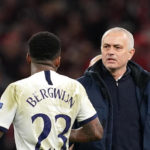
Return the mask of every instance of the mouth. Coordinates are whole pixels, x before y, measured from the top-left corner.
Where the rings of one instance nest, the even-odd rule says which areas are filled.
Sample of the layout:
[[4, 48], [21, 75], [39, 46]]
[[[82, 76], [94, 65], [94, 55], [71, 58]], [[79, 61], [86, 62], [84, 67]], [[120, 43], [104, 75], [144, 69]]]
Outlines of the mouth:
[[107, 58], [107, 61], [110, 62], [115, 62], [117, 60], [113, 58]]

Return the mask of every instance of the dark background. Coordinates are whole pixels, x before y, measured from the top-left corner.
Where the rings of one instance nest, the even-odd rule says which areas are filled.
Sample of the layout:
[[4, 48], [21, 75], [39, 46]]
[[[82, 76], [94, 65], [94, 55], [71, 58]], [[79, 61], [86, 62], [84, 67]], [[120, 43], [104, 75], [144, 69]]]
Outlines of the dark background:
[[[49, 31], [54, 33], [60, 37], [62, 44], [62, 63], [58, 71], [60, 73], [75, 79], [82, 75], [88, 65], [90, 60], [96, 55], [100, 53], [101, 35], [108, 29], [115, 26], [123, 27], [129, 30], [134, 36], [136, 53], [133, 59], [135, 61], [149, 71], [150, 71], [150, 0], [0, 0], [0, 95], [9, 83], [26, 77], [30, 75], [30, 66], [27, 65], [25, 58], [27, 50], [26, 43], [31, 35], [39, 31]], [[15, 150], [12, 126], [8, 133], [2, 138], [0, 145], [0, 150]]]

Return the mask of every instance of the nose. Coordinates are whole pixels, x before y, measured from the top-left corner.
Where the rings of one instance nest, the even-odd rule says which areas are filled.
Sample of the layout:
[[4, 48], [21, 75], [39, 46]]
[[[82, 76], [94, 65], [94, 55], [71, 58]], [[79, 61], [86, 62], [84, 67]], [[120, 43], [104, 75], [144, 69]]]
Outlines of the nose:
[[115, 50], [114, 49], [113, 47], [110, 47], [108, 51], [108, 55], [114, 55]]

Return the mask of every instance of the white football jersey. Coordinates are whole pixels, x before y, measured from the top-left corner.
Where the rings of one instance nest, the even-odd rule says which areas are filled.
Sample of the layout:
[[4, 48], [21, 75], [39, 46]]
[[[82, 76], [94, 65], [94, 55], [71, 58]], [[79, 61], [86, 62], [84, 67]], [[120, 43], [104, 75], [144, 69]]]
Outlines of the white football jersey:
[[83, 124], [96, 117], [96, 112], [89, 100], [84, 88], [79, 82], [75, 80], [65, 76], [59, 74], [53, 71], [42, 71], [31, 76], [27, 78], [13, 83], [8, 86], [2, 96], [0, 102], [0, 129], [3, 131], [8, 130], [12, 122], [13, 123], [17, 150], [68, 150], [68, 141], [72, 126], [76, 118], [81, 124]]

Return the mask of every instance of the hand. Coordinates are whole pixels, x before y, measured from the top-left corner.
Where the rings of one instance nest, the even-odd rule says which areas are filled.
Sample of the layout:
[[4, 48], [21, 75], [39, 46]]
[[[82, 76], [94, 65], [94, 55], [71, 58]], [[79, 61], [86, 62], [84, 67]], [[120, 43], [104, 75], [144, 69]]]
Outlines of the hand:
[[74, 144], [72, 144], [69, 148], [69, 150], [73, 150]]

